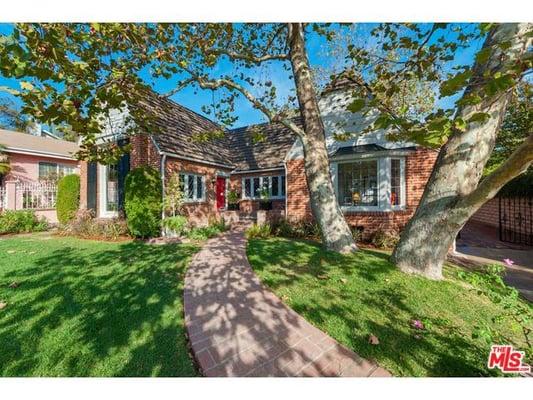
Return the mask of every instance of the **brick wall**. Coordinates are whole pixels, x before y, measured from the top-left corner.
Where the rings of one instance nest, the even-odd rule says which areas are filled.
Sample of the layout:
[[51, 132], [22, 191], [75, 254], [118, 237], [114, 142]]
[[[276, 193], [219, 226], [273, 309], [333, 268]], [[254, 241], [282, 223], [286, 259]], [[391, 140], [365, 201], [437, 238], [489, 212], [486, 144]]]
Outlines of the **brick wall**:
[[473, 221], [496, 227], [499, 227], [499, 203], [498, 198], [493, 198], [486, 203], [471, 217], [470, 221]]
[[160, 169], [161, 156], [159, 154], [155, 146], [149, 136], [144, 134], [138, 134], [140, 135], [135, 135], [130, 138], [131, 151], [130, 152], [130, 169], [133, 169], [143, 165], [149, 165], [156, 169]]
[[172, 174], [184, 172], [193, 173], [205, 176], [205, 201], [201, 202], [187, 203], [183, 206], [183, 212], [192, 224], [198, 226], [203, 226], [207, 225], [210, 219], [219, 218], [220, 214], [216, 207], [216, 177], [218, 172], [229, 173], [229, 170], [226, 170], [212, 166], [196, 163], [175, 158], [167, 158], [165, 165], [165, 174], [167, 183]]
[[[401, 230], [413, 215], [423, 193], [426, 183], [429, 178], [438, 153], [432, 150], [419, 148], [406, 158], [406, 209], [401, 211], [379, 212], [345, 212], [346, 219], [351, 226], [363, 228], [364, 236], [368, 237], [378, 230]], [[297, 220], [307, 220], [312, 218], [303, 159], [289, 160], [287, 166], [288, 197], [287, 202], [287, 214], [290, 219]]]
[[[242, 179], [246, 177], [273, 176], [277, 175], [280, 176], [285, 174], [283, 170], [258, 173], [233, 175], [231, 176], [229, 185], [230, 189], [238, 192], [242, 199], [243, 188], [242, 187]], [[259, 209], [259, 200], [240, 200], [239, 203], [240, 211], [244, 213], [251, 214], [257, 212]], [[272, 200], [272, 206], [273, 210], [285, 210], [285, 202], [284, 198], [279, 200]]]

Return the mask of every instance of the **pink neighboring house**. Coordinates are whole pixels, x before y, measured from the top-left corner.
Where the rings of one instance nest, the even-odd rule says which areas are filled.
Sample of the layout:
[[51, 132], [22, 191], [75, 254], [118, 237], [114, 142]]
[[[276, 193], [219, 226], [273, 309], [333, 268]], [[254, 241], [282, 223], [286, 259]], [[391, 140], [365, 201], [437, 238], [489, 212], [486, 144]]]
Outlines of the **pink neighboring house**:
[[38, 215], [46, 217], [49, 222], [53, 223], [57, 222], [56, 212], [54, 207], [56, 190], [55, 184], [49, 180], [51, 176], [60, 176], [73, 173], [79, 173], [79, 162], [72, 155], [79, 150], [78, 144], [68, 141], [0, 129], [0, 143], [3, 147], [3, 151], [8, 157], [11, 171], [4, 176], [0, 176], [0, 190], [1, 198], [0, 206], [5, 209], [34, 209]]

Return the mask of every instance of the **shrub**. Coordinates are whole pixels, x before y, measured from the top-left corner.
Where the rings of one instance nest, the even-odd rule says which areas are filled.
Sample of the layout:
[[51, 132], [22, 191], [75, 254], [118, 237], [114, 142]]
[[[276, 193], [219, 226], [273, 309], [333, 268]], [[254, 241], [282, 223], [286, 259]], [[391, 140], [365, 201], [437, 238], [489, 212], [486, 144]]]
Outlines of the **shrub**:
[[[493, 324], [509, 319], [515, 323], [522, 334], [525, 343], [530, 344], [532, 340], [533, 307], [526, 301], [520, 298], [518, 290], [509, 286], [504, 282], [503, 277], [505, 269], [502, 265], [494, 264], [485, 266], [481, 271], [459, 271], [457, 274], [458, 278], [463, 280], [472, 285], [472, 290], [479, 295], [483, 295], [494, 304], [501, 305], [503, 311], [491, 319]], [[502, 342], [507, 343], [508, 339], [493, 328], [492, 324], [484, 324], [475, 326], [471, 337], [478, 338], [485, 340], [489, 346], [492, 343]]]
[[179, 215], [167, 217], [162, 221], [163, 227], [175, 233], [176, 235], [181, 236], [185, 234], [187, 229], [187, 224], [188, 222], [186, 217]]
[[194, 240], [206, 240], [219, 234], [227, 230], [227, 227], [223, 218], [222, 219], [213, 221], [206, 227], [199, 227], [191, 229], [187, 234], [187, 238]]
[[251, 227], [246, 230], [245, 234], [247, 239], [262, 239], [270, 237], [272, 232], [271, 231], [271, 226], [268, 224], [261, 225], [255, 224], [254, 223]]
[[161, 178], [159, 172], [151, 167], [143, 166], [130, 171], [126, 177], [125, 184], [125, 210], [129, 232], [134, 236], [143, 238], [148, 237], [158, 236], [160, 232], [162, 207], [162, 189]]
[[228, 204], [237, 204], [239, 201], [240, 197], [239, 193], [235, 190], [230, 190], [227, 195]]
[[61, 224], [65, 224], [74, 218], [79, 207], [80, 197], [80, 177], [76, 174], [70, 174], [72, 175], [67, 175], [60, 179], [58, 183], [56, 209], [58, 219]]
[[17, 233], [24, 233], [44, 231], [48, 229], [48, 222], [43, 218], [39, 218], [36, 216], [34, 211], [26, 210], [5, 210], [0, 215], [0, 234]]
[[309, 221], [299, 221], [293, 222], [283, 218], [274, 222], [271, 230], [274, 235], [279, 236], [291, 238], [310, 238], [315, 239], [320, 237], [320, 230], [317, 224], [313, 222]]
[[60, 234], [65, 235], [71, 235], [87, 239], [113, 240], [117, 240], [122, 237], [128, 236], [128, 228], [125, 220], [116, 218], [110, 219], [103, 219], [99, 220], [94, 218], [94, 214], [92, 210], [79, 210], [74, 218], [66, 225], [62, 227]]
[[398, 242], [400, 238], [400, 236], [398, 232], [394, 230], [386, 230], [380, 229], [372, 236], [371, 243], [378, 248], [389, 249], [394, 248]]

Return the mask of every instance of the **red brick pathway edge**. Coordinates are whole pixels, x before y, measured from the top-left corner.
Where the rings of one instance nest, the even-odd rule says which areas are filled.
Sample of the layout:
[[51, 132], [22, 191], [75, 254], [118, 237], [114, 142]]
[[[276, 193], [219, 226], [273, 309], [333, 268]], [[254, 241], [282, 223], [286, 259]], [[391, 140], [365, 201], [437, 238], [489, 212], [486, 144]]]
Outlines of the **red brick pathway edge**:
[[201, 251], [194, 256], [185, 277], [184, 298], [185, 324], [193, 355], [204, 375], [210, 377], [230, 377], [333, 376], [356, 377], [389, 377], [390, 373], [372, 362], [361, 357], [309, 323], [286, 305], [262, 284], [251, 268], [246, 256], [246, 241], [242, 232], [230, 231], [207, 242]]

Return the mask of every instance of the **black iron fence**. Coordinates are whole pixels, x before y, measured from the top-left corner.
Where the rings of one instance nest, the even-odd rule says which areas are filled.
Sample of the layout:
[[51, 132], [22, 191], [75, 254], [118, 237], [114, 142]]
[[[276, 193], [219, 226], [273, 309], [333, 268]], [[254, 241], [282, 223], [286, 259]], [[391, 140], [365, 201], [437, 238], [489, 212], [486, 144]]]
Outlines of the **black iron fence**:
[[499, 236], [501, 241], [519, 244], [529, 245], [533, 246], [533, 196], [507, 197], [499, 197]]

